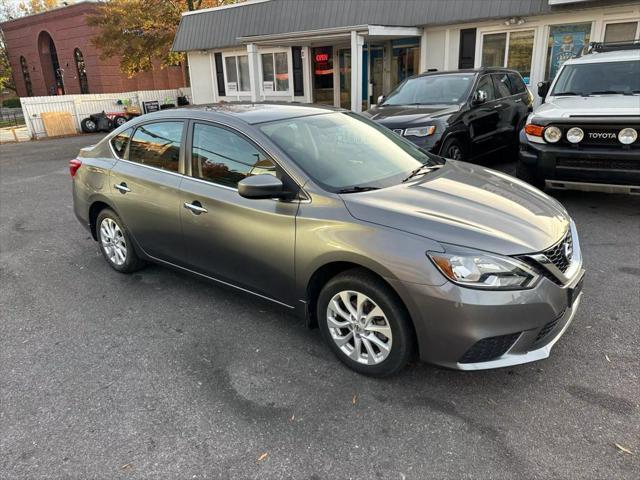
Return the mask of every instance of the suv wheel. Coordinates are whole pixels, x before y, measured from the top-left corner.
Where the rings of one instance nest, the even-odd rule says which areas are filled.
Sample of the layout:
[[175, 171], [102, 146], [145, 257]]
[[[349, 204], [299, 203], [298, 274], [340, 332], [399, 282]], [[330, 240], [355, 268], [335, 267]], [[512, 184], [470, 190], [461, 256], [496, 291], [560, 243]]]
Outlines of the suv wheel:
[[545, 185], [544, 179], [540, 178], [531, 167], [518, 160], [516, 166], [516, 177], [543, 191]]
[[144, 266], [144, 262], [138, 257], [136, 253], [129, 235], [119, 217], [111, 209], [104, 209], [99, 214], [96, 222], [97, 234], [102, 254], [112, 268], [122, 273], [130, 273], [140, 269]]
[[461, 161], [465, 161], [466, 155], [463, 147], [460, 141], [454, 138], [450, 138], [444, 142], [443, 146], [440, 153], [441, 156], [447, 158]]
[[353, 370], [369, 376], [382, 377], [396, 373], [404, 367], [414, 352], [415, 340], [409, 317], [402, 303], [385, 283], [365, 270], [355, 269], [343, 273], [333, 278], [325, 285], [320, 294], [317, 307], [317, 316], [323, 336], [338, 358]]

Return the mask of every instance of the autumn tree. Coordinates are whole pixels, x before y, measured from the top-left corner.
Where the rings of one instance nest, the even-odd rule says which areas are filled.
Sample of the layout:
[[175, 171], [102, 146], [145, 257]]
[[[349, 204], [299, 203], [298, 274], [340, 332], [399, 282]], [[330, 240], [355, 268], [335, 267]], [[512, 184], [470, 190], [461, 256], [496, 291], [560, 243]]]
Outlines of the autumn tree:
[[21, 1], [18, 6], [22, 13], [26, 15], [38, 13], [60, 6], [61, 2], [60, 0], [27, 0], [25, 1]]
[[233, 0], [112, 0], [99, 6], [97, 12], [88, 18], [89, 24], [98, 28], [98, 33], [90, 40], [100, 51], [103, 59], [115, 56], [121, 56], [120, 70], [130, 77], [140, 72], [153, 70], [155, 61], [162, 67], [176, 64], [183, 59], [181, 54], [170, 50], [181, 16], [182, 12], [223, 5], [237, 2]]

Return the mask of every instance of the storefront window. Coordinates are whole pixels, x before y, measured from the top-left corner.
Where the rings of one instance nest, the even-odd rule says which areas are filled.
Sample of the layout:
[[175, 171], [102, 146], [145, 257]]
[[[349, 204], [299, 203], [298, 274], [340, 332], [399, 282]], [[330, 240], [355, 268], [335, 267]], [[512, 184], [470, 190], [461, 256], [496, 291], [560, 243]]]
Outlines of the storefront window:
[[491, 67], [504, 67], [516, 70], [521, 74], [526, 84], [528, 84], [530, 80], [534, 38], [534, 30], [528, 30], [524, 31], [504, 32], [492, 34], [487, 34], [483, 36], [482, 50], [482, 66]]
[[503, 67], [504, 65], [506, 44], [507, 40], [507, 32], [485, 35], [483, 38], [482, 57], [482, 66], [491, 67]]
[[553, 79], [564, 62], [580, 53], [584, 47], [588, 45], [590, 37], [591, 27], [591, 23], [584, 23], [582, 24], [556, 25], [550, 27], [550, 32], [548, 40], [548, 45], [547, 60], [545, 77], [548, 81]]
[[226, 89], [228, 93], [233, 94], [239, 91], [242, 92], [250, 92], [250, 80], [248, 60], [248, 56], [244, 55], [242, 56], [233, 56], [225, 57]]
[[267, 94], [274, 91], [285, 92], [289, 91], [289, 79], [287, 54], [284, 52], [280, 52], [276, 53], [261, 54], [262, 66], [263, 93]]
[[621, 23], [606, 24], [605, 31], [604, 42], [617, 42], [630, 41], [635, 39], [638, 28], [638, 22], [627, 22]]
[[[392, 42], [391, 73], [391, 88], [393, 88], [405, 79], [419, 73], [419, 45], [416, 44], [410, 45], [409, 44], [401, 46], [397, 44], [407, 42], [403, 39]], [[410, 39], [412, 43], [416, 40]]]

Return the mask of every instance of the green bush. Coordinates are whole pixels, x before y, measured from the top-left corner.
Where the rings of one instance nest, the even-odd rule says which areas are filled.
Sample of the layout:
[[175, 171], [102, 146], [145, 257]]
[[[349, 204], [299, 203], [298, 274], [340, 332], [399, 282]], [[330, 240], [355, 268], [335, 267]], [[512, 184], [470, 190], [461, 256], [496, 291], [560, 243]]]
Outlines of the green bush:
[[8, 108], [20, 108], [21, 106], [20, 99], [17, 97], [13, 97], [15, 98], [10, 98], [5, 100], [2, 102], [2, 106]]

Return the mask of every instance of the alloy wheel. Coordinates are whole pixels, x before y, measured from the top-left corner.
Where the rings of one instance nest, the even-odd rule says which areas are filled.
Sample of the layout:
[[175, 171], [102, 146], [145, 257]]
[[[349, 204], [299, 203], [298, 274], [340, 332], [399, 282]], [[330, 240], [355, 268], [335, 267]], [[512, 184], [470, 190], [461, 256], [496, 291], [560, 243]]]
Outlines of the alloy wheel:
[[327, 325], [332, 339], [343, 353], [356, 362], [367, 365], [374, 365], [383, 362], [391, 352], [392, 344], [392, 331], [388, 320], [382, 309], [370, 298], [361, 292], [347, 290], [339, 292], [331, 298], [327, 308]]
[[448, 158], [455, 160], [461, 160], [462, 158], [462, 152], [459, 146], [454, 144], [449, 147], [448, 152]]
[[87, 120], [86, 122], [85, 120], [85, 127], [89, 130], [94, 130], [97, 128], [96, 123], [91, 120]]
[[123, 232], [117, 223], [111, 218], [106, 217], [102, 221], [100, 227], [100, 238], [101, 244], [106, 255], [110, 262], [117, 266], [120, 266], [124, 264], [127, 258], [127, 247]]

